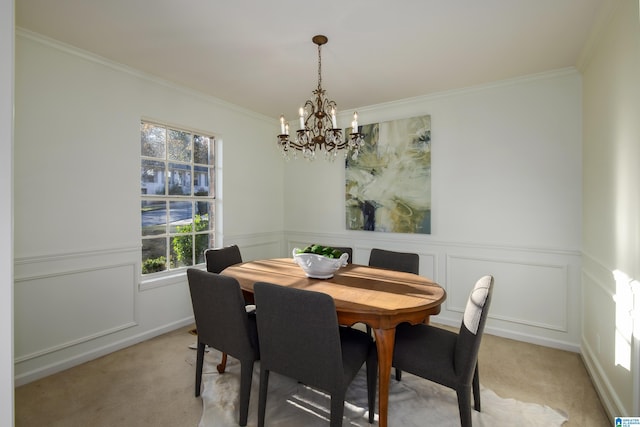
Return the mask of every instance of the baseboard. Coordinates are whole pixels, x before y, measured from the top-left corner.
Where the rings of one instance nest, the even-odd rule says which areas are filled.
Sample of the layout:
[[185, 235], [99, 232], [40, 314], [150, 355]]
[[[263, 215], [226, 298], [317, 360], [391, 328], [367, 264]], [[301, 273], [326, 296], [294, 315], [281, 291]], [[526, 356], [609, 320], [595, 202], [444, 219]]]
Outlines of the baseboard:
[[581, 356], [587, 371], [594, 385], [594, 387], [601, 401], [606, 412], [610, 419], [621, 416], [632, 416], [624, 413], [623, 406], [613, 388], [603, 373], [599, 363], [593, 356], [593, 351], [583, 339]]
[[148, 330], [126, 338], [92, 350], [31, 371], [15, 376], [14, 381], [14, 386], [18, 387], [87, 362], [158, 336], [195, 323], [192, 316], [154, 329]]

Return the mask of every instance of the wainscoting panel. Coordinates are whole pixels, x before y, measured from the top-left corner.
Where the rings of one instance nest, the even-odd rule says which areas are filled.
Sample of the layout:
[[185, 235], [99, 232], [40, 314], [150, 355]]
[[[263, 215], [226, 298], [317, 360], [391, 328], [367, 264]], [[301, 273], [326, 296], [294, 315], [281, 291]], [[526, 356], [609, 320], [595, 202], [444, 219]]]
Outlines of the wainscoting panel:
[[583, 312], [589, 314], [582, 317], [582, 356], [593, 382], [608, 413], [613, 416], [628, 416], [637, 415], [636, 407], [638, 403], [635, 381], [633, 377], [634, 365], [638, 363], [640, 353], [634, 351], [634, 342], [638, 339], [633, 336], [633, 296], [630, 282], [616, 272], [614, 268], [605, 266], [603, 261], [583, 252], [582, 278], [583, 296], [582, 304]]
[[430, 253], [423, 253], [418, 253], [420, 259], [419, 262], [419, 267], [420, 275], [430, 278], [434, 280], [438, 277], [437, 266], [437, 258], [436, 254]]
[[420, 257], [420, 274], [433, 280], [445, 288], [448, 296], [439, 315], [432, 318], [432, 322], [455, 327], [459, 326], [470, 291], [477, 280], [483, 275], [490, 274], [496, 278], [492, 304], [487, 325], [487, 333], [571, 351], [579, 351], [580, 341], [580, 254], [572, 249], [523, 247], [478, 244], [473, 242], [455, 242], [437, 241], [430, 237], [381, 233], [309, 233], [293, 230], [285, 235], [286, 247], [291, 248], [311, 242], [328, 242], [337, 246], [351, 246], [354, 250], [354, 263], [367, 264], [370, 250], [376, 247], [389, 250], [418, 253]]
[[568, 330], [567, 319], [568, 275], [567, 266], [550, 264], [521, 262], [510, 260], [478, 258], [463, 256], [448, 255], [446, 259], [447, 263], [447, 279], [446, 286], [448, 294], [446, 304], [447, 310], [463, 313], [471, 288], [480, 277], [489, 274], [494, 275], [495, 285], [489, 318], [565, 332]]
[[580, 254], [572, 249], [524, 247], [479, 244], [472, 242], [454, 242], [438, 241], [430, 237], [382, 233], [310, 233], [292, 230], [285, 235], [286, 249], [312, 242], [327, 242], [340, 246], [351, 246], [354, 250], [354, 262], [366, 265], [372, 248], [418, 253], [420, 260], [420, 274], [440, 284], [447, 291], [447, 298], [439, 315], [432, 317], [434, 323], [458, 327], [472, 286], [483, 275], [490, 274], [495, 277], [495, 288], [486, 331], [491, 334], [570, 351], [580, 351]]
[[15, 335], [15, 361], [20, 362], [34, 358], [137, 325], [135, 306], [136, 278], [136, 263], [119, 264], [15, 279], [15, 329], [20, 332]]
[[239, 246], [243, 260], [248, 261], [259, 259], [274, 258], [282, 257], [282, 237], [281, 233], [261, 233], [248, 236], [225, 236], [224, 242], [224, 246], [235, 244]]
[[[140, 244], [133, 243], [128, 246], [90, 250], [71, 253], [41, 254], [14, 259], [15, 364], [14, 369], [16, 387], [167, 332], [193, 324], [193, 316], [185, 271], [178, 271], [155, 280], [142, 281], [140, 274]], [[281, 233], [261, 233], [248, 236], [226, 236], [225, 244], [239, 243], [244, 260], [283, 256]]]

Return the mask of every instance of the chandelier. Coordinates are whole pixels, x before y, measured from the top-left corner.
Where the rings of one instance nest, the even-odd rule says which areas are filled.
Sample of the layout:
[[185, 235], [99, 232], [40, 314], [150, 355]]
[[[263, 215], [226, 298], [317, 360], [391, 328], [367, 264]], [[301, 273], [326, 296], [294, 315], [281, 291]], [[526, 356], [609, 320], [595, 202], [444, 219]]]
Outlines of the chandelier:
[[321, 46], [327, 43], [328, 39], [325, 35], [317, 35], [312, 38], [313, 43], [318, 46], [318, 86], [313, 92], [314, 98], [306, 101], [299, 111], [299, 123], [300, 129], [296, 131], [295, 138], [291, 140], [289, 134], [289, 125], [283, 114], [280, 118], [280, 133], [277, 137], [277, 141], [285, 159], [296, 158], [299, 150], [307, 160], [312, 160], [316, 157], [316, 153], [323, 152], [327, 159], [334, 160], [337, 156], [339, 150], [344, 150], [345, 157], [351, 154], [355, 161], [364, 142], [362, 134], [358, 132], [357, 112], [354, 112], [353, 120], [351, 124], [351, 132], [345, 140], [342, 130], [337, 126], [336, 113], [337, 106], [335, 102], [325, 97], [325, 91], [322, 87], [321, 62]]

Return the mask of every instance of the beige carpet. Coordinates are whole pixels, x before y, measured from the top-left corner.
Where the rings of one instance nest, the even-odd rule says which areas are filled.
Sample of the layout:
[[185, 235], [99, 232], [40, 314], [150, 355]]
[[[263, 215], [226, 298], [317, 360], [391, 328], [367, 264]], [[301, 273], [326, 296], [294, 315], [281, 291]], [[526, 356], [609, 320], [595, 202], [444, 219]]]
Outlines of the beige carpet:
[[[192, 326], [177, 330], [17, 388], [15, 392], [16, 427], [86, 427], [160, 427], [197, 426], [203, 414], [203, 399], [194, 397], [195, 352], [187, 347], [195, 341], [194, 336], [188, 333]], [[480, 351], [480, 382], [501, 396], [558, 408], [569, 415], [569, 421], [562, 427], [611, 427], [613, 422], [604, 411], [579, 354], [516, 341], [485, 334]], [[442, 426], [456, 426], [453, 421]]]
[[[458, 424], [459, 416], [455, 391], [404, 372], [401, 383], [391, 379], [389, 405], [389, 425], [406, 427], [417, 426], [445, 426]], [[326, 426], [330, 415], [330, 398], [325, 394], [290, 379], [274, 373], [270, 377], [266, 419], [266, 424], [281, 427], [304, 427]], [[230, 427], [238, 425], [238, 392], [240, 372], [240, 363], [234, 359], [230, 359], [225, 374], [218, 374], [215, 366], [220, 359], [220, 353], [214, 350], [206, 354], [203, 372], [203, 415], [199, 425], [203, 427], [213, 426]], [[473, 425], [491, 427], [562, 426], [567, 420], [566, 414], [546, 406], [509, 399], [503, 399], [487, 388], [481, 387], [482, 413], [472, 411]], [[366, 394], [366, 376], [363, 368], [348, 389], [343, 425], [364, 427], [368, 425]], [[248, 421], [248, 427], [257, 425], [259, 374], [259, 361], [254, 369]]]

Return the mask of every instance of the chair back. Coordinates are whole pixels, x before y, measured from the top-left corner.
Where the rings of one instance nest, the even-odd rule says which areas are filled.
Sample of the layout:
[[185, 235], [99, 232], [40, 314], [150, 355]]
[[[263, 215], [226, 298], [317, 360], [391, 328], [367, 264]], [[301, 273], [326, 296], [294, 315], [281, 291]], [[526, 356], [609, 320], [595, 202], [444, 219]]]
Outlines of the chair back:
[[419, 274], [419, 258], [418, 254], [413, 253], [397, 252], [374, 248], [371, 251], [369, 261], [369, 266], [384, 268], [386, 269], [411, 273]]
[[494, 280], [493, 276], [488, 275], [479, 279], [471, 292], [463, 315], [463, 319], [457, 339], [455, 351], [455, 370], [464, 381], [471, 381], [477, 362], [480, 344], [485, 325], [492, 296]]
[[258, 337], [265, 337], [260, 339], [261, 369], [265, 369], [298, 379], [302, 383], [308, 384], [330, 392], [342, 386], [343, 374], [342, 354], [338, 321], [334, 302], [331, 296], [323, 293], [286, 287], [257, 281], [254, 286], [254, 290], [257, 309]]
[[207, 271], [213, 273], [220, 273], [229, 266], [243, 262], [239, 248], [236, 244], [221, 248], [209, 248], [204, 251]]
[[239, 283], [234, 278], [204, 271], [198, 269], [190, 268], [187, 273], [198, 338], [199, 341], [241, 360], [257, 358], [258, 346], [251, 337], [255, 337], [255, 331], [252, 332], [245, 308], [245, 303]]

